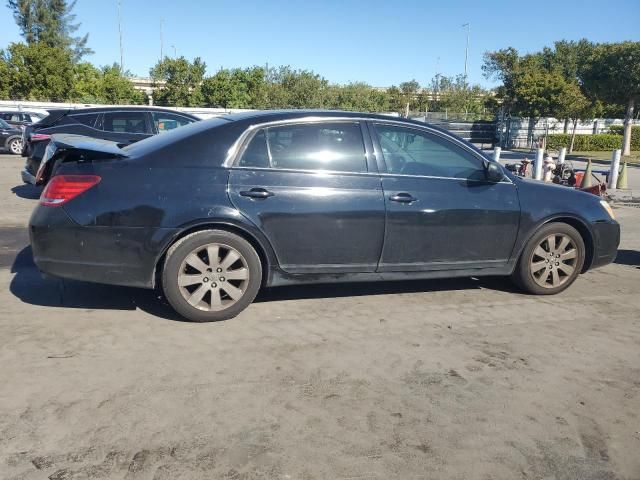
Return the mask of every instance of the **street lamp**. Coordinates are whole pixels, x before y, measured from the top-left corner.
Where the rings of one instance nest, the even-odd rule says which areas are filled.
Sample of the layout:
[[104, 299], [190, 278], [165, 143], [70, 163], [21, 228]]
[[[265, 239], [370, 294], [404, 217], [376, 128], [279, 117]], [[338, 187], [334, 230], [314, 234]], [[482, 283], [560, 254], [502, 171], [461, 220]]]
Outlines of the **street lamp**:
[[465, 56], [464, 71], [465, 84], [467, 83], [468, 73], [468, 57], [469, 43], [470, 27], [470, 23], [468, 22], [464, 24], [463, 23], [462, 28], [466, 27], [467, 31], [466, 42]]

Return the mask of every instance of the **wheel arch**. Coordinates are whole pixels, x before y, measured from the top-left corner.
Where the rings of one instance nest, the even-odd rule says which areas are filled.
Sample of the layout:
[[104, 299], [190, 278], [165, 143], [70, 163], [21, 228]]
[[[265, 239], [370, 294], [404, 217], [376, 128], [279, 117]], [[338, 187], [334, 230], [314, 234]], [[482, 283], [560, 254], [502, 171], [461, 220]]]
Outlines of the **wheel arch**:
[[225, 219], [217, 219], [215, 220], [208, 220], [185, 228], [171, 238], [164, 247], [161, 253], [156, 260], [154, 268], [152, 280], [154, 289], [158, 285], [162, 273], [162, 269], [168, 249], [181, 239], [188, 235], [199, 231], [214, 230], [220, 230], [235, 234], [249, 242], [256, 251], [260, 259], [262, 267], [262, 273], [261, 286], [266, 285], [269, 277], [270, 267], [277, 263], [274, 252], [268, 244], [266, 240], [259, 238], [259, 235], [247, 228]]
[[581, 236], [585, 246], [585, 259], [581, 273], [585, 273], [591, 266], [593, 262], [595, 250], [595, 242], [593, 233], [589, 227], [587, 222], [579, 217], [569, 214], [558, 214], [544, 219], [536, 224], [527, 237], [523, 242], [517, 257], [519, 259], [527, 244], [530, 240], [538, 231], [542, 227], [551, 223], [564, 223], [569, 225], [576, 229]]
[[11, 135], [13, 136], [9, 136], [5, 141], [4, 146], [7, 150], [8, 149], [10, 142], [16, 139], [22, 140], [21, 139], [23, 138], [19, 135]]

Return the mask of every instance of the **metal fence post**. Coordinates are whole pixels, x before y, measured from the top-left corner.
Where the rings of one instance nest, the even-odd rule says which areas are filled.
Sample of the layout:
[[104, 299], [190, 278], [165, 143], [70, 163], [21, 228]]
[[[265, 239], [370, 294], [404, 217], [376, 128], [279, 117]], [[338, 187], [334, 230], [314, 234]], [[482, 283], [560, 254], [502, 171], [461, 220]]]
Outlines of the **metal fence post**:
[[495, 148], [494, 146], [493, 157], [493, 161], [498, 162], [499, 162], [500, 158], [501, 151], [501, 147], [497, 146]]
[[561, 165], [565, 163], [565, 158], [567, 150], [567, 148], [562, 146], [559, 152], [558, 163]]
[[534, 179], [539, 180], [543, 179], [542, 178], [542, 168], [544, 157], [544, 149], [542, 148], [538, 148], [536, 152], [536, 156], [534, 166]]
[[616, 189], [619, 172], [620, 161], [621, 157], [621, 151], [622, 150], [618, 149], [613, 151], [612, 155], [611, 166], [610, 165], [608, 188], [612, 190]]

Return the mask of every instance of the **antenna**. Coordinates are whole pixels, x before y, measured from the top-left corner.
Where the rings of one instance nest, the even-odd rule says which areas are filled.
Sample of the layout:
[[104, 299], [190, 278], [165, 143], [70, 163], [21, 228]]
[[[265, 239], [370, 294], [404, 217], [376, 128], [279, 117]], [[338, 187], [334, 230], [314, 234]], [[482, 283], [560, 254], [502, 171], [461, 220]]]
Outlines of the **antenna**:
[[121, 5], [121, 0], [117, 0], [118, 16], [119, 43], [120, 51], [120, 68], [121, 74], [124, 73], [123, 56], [123, 41], [122, 28]]

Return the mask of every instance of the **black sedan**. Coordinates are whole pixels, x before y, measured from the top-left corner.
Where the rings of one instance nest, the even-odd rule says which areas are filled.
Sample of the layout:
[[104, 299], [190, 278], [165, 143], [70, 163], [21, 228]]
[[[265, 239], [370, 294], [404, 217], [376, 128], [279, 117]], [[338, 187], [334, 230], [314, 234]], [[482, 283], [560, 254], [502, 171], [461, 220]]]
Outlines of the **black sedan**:
[[0, 119], [0, 145], [13, 154], [20, 154], [22, 150], [22, 131], [20, 128], [12, 126], [2, 119]]
[[74, 134], [112, 141], [124, 146], [138, 141], [159, 133], [163, 133], [176, 128], [200, 120], [195, 116], [190, 114], [167, 109], [148, 107], [93, 107], [73, 110], [68, 109], [50, 110], [49, 115], [37, 123], [25, 126], [23, 156], [28, 157], [25, 167], [21, 174], [22, 179], [25, 183], [38, 184], [45, 184], [48, 178], [48, 172], [43, 169], [41, 164], [52, 134]]
[[57, 166], [29, 222], [34, 261], [45, 274], [81, 280], [148, 288], [160, 287], [175, 310], [192, 321], [212, 321], [234, 317], [250, 304], [261, 287], [303, 283], [393, 280], [490, 275], [509, 275], [523, 290], [535, 294], [555, 294], [569, 287], [581, 272], [610, 263], [615, 257], [621, 231], [607, 203], [593, 195], [560, 186], [514, 177], [470, 144], [447, 132], [421, 123], [378, 115], [317, 111], [249, 112], [200, 122], [125, 147], [75, 136], [54, 137], [52, 159]]

